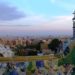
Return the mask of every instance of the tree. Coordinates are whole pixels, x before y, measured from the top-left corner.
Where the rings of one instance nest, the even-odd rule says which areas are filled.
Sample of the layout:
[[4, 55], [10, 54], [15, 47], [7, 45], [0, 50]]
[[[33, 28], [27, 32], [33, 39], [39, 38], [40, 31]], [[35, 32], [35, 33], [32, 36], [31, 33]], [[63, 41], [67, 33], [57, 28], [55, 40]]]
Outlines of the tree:
[[37, 51], [35, 50], [31, 50], [30, 52], [29, 50], [28, 56], [33, 56], [37, 55]]
[[35, 45], [36, 50], [41, 51], [41, 47], [42, 41], [40, 40], [36, 45], [36, 47]]
[[28, 64], [27, 70], [32, 72], [36, 69], [36, 65], [35, 61], [29, 62], [29, 66]]
[[41, 45], [42, 41], [37, 42], [39, 43], [33, 44], [28, 44], [27, 46], [21, 45], [15, 45], [17, 46], [13, 49], [15, 53], [15, 55], [24, 56], [25, 56], [25, 50], [27, 49], [31, 49], [31, 51], [28, 51], [28, 55], [37, 55], [37, 52], [40, 51], [41, 51]]
[[16, 48], [15, 46], [14, 51], [15, 55], [24, 56], [24, 54], [25, 46], [21, 45], [16, 45]]
[[61, 58], [58, 62], [58, 64], [59, 66], [65, 64], [70, 64], [75, 65], [75, 48], [73, 48], [69, 54], [63, 58]]
[[0, 53], [0, 57], [4, 57], [2, 53]]
[[55, 38], [55, 39], [52, 40], [51, 43], [50, 42], [48, 46], [49, 48], [50, 49], [55, 52], [55, 55], [57, 53], [60, 47], [60, 45], [61, 41]]

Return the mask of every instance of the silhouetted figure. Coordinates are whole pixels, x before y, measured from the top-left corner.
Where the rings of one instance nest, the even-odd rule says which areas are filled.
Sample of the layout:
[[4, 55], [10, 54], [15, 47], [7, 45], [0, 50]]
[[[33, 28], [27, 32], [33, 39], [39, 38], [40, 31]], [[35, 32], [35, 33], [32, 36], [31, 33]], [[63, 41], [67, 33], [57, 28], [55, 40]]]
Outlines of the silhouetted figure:
[[68, 54], [70, 49], [68, 48], [70, 47], [67, 47], [64, 52], [64, 55], [67, 55]]
[[75, 66], [72, 70], [72, 75], [75, 75]]
[[12, 63], [7, 63], [7, 66], [5, 72], [4, 71], [3, 75], [19, 75], [17, 71], [14, 67]]

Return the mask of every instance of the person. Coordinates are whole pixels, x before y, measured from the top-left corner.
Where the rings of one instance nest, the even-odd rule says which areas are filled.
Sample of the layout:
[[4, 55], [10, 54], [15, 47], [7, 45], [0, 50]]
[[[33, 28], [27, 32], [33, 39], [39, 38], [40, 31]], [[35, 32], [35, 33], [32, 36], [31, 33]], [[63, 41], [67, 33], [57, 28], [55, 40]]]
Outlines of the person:
[[7, 63], [6, 69], [4, 73], [1, 75], [10, 75], [11, 66], [10, 63]]
[[19, 75], [26, 75], [26, 69], [22, 68], [21, 67]]
[[53, 66], [50, 66], [49, 74], [47, 75], [55, 75], [54, 69]]
[[19, 75], [17, 71], [14, 69], [10, 72], [10, 75]]
[[8, 69], [6, 70], [5, 71], [2, 75], [10, 75], [10, 73]]
[[57, 71], [57, 75], [64, 75], [63, 72], [62, 68], [59, 68], [58, 73]]
[[72, 65], [67, 63], [67, 64], [64, 65], [65, 70], [64, 75], [71, 75], [72, 69]]
[[43, 75], [42, 72], [42, 71], [39, 67], [38, 71], [38, 75]]
[[75, 66], [72, 70], [72, 74], [70, 75], [75, 75]]

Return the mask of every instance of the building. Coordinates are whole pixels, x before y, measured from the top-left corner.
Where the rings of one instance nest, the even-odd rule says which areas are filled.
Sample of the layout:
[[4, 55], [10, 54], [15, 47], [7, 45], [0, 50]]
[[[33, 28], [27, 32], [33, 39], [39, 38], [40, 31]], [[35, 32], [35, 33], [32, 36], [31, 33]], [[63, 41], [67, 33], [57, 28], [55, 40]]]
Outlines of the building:
[[73, 12], [74, 16], [72, 19], [73, 21], [73, 38], [69, 40], [71, 41], [69, 46], [71, 50], [75, 47], [75, 11]]
[[74, 16], [72, 19], [73, 21], [73, 38], [70, 39], [69, 42], [70, 40], [69, 47], [71, 51], [74, 47], [75, 49], [75, 11], [73, 12]]
[[73, 14], [74, 14], [73, 20], [72, 18], [73, 22], [73, 39], [75, 39], [75, 10]]

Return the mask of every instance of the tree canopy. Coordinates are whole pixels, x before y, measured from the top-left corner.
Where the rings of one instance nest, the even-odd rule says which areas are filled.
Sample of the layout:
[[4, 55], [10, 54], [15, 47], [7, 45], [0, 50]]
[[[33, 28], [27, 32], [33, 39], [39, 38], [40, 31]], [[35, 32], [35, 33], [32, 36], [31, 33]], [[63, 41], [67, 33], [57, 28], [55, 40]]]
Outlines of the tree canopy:
[[49, 48], [50, 49], [56, 52], [54, 53], [57, 53], [57, 51], [61, 42], [59, 39], [56, 38], [54, 39], [50, 42], [48, 46]]
[[70, 64], [75, 65], [75, 48], [73, 48], [71, 52], [65, 57], [59, 60], [58, 63], [59, 66], [65, 64]]

